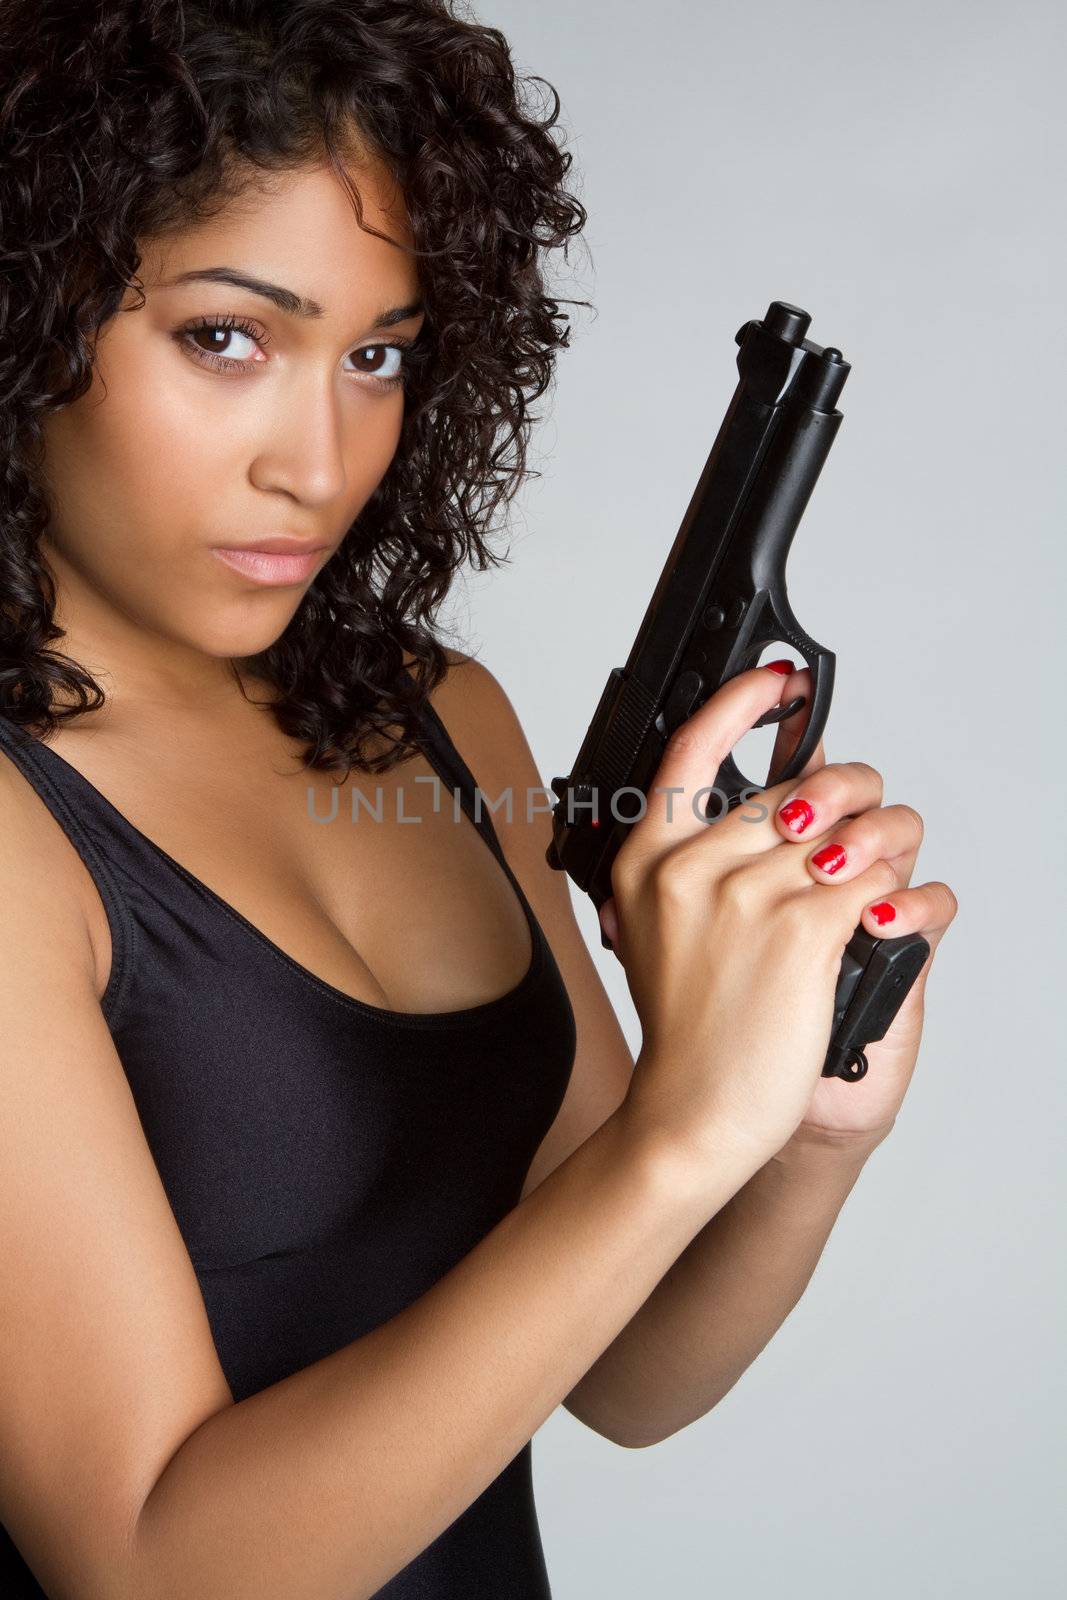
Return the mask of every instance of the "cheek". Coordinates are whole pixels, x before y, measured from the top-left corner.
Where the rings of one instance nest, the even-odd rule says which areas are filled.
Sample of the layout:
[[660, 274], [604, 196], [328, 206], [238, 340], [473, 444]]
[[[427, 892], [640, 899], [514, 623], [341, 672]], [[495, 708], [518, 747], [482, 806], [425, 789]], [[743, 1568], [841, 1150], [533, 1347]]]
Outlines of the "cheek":
[[227, 439], [233, 447], [234, 433], [197, 401], [197, 393], [177, 385], [150, 384], [147, 380], [129, 385], [112, 418], [111, 456], [123, 476], [126, 504], [136, 504], [139, 521], [159, 529], [171, 518], [185, 519], [190, 511], [195, 516], [220, 490], [227, 477]]
[[220, 487], [211, 474], [224, 475], [217, 433], [176, 386], [155, 382], [133, 362], [125, 362], [121, 370], [112, 362], [106, 374], [106, 393], [99, 371], [88, 394], [55, 416], [46, 425], [46, 471], [56, 509], [54, 538], [69, 556], [93, 564], [136, 553], [146, 554], [180, 540], [181, 528]]
[[385, 475], [394, 460], [401, 438], [404, 416], [403, 395], [375, 404], [373, 408], [361, 413], [349, 436], [347, 447], [348, 459], [353, 463], [352, 474], [353, 485], [358, 491], [360, 505], [364, 504]]

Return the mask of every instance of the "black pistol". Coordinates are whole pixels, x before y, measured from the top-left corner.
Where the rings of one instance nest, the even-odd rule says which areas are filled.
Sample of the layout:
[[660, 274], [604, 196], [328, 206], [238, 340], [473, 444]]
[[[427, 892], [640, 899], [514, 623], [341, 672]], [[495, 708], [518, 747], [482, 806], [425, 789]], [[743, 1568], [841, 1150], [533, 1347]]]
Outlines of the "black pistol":
[[[597, 909], [612, 895], [611, 866], [628, 830], [640, 815], [670, 734], [727, 680], [757, 665], [763, 648], [782, 639], [802, 656], [811, 673], [811, 707], [802, 740], [783, 767], [760, 784], [748, 782], [729, 754], [720, 766], [703, 815], [721, 814], [802, 770], [822, 737], [831, 701], [836, 656], [805, 634], [788, 603], [785, 570], [790, 545], [843, 417], [836, 406], [851, 367], [837, 347], [820, 347], [805, 338], [812, 318], [796, 306], [775, 300], [762, 321], [750, 320], [737, 332], [739, 381], [665, 564], [624, 668], [612, 669], [569, 778], [554, 777], [553, 837], [546, 859], [590, 895]], [[834, 1021], [822, 1074], [856, 1082], [867, 1073], [864, 1046], [883, 1037], [930, 952], [928, 941], [916, 934], [878, 940], [859, 925], [845, 950], [835, 994]], [[804, 705], [799, 696], [760, 719], [757, 726], [782, 720]]]

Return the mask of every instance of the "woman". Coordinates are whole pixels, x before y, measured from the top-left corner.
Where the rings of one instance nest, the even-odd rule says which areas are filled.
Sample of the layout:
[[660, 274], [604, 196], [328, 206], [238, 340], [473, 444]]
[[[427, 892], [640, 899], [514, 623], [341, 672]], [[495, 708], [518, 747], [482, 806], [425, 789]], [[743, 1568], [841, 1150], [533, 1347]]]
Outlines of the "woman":
[[[433, 0], [6, 2], [2, 10], [3, 391], [6, 438], [0, 581], [0, 1022], [6, 1040], [0, 1247], [0, 1514], [5, 1595], [181, 1597], [546, 1596], [549, 1591], [531, 1494], [529, 1439], [559, 1402], [621, 1446], [649, 1443], [707, 1411], [774, 1329], [866, 1157], [891, 1128], [918, 1050], [925, 970], [860, 1086], [819, 1078], [839, 957], [856, 922], [939, 939], [956, 908], [947, 885], [909, 887], [922, 827], [910, 806], [884, 806], [875, 769], [816, 756], [797, 785], [768, 789], [768, 812], [709, 828], [656, 802], [627, 838], [604, 912], [645, 1030], [635, 1066], [573, 917], [564, 877], [547, 867], [545, 811], [492, 822], [474, 800], [540, 786], [522, 729], [493, 675], [434, 636], [432, 616], [464, 559], [485, 565], [491, 516], [522, 480], [529, 412], [567, 335], [542, 285], [541, 254], [577, 233], [585, 213], [562, 186], [570, 162], [520, 98], [503, 37]], [[658, 782], [693, 789], [762, 713], [807, 686], [807, 675], [778, 662], [728, 683], [667, 747]], [[760, 1305], [726, 1280], [759, 1238], [737, 1195], [764, 1212], [782, 1182], [807, 1219], [792, 1259], [768, 1266]], [[724, 1364], [713, 1371], [684, 1326], [719, 1306]]]

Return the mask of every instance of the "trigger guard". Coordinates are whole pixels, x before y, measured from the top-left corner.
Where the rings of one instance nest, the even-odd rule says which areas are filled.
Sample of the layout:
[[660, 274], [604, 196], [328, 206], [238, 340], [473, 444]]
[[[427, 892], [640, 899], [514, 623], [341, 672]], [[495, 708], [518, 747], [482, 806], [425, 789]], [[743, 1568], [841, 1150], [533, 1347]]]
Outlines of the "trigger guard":
[[[760, 784], [746, 778], [737, 766], [731, 751], [721, 763], [713, 786], [713, 794], [725, 795], [728, 810], [741, 803], [746, 798], [765, 791], [771, 785], [770, 781]], [[807, 697], [799, 696], [782, 706], [773, 708], [753, 724], [754, 728], [778, 722], [791, 715], [805, 703]], [[796, 775], [803, 763], [797, 763], [800, 746], [791, 756], [782, 773], [775, 775], [773, 783], [780, 783]], [[705, 809], [705, 816], [710, 814]]]
[[[727, 811], [741, 803], [746, 793], [750, 795], [763, 792], [763, 786], [750, 782], [740, 771], [735, 762], [731, 753], [727, 755], [720, 764], [709, 799], [709, 805], [716, 795], [725, 795]], [[705, 817], [709, 816], [711, 812], [705, 807]]]
[[[767, 785], [760, 785], [750, 781], [741, 773], [731, 753], [721, 762], [713, 790], [726, 796], [727, 810], [740, 803], [745, 793], [752, 794], [762, 792]], [[753, 729], [777, 723], [792, 715], [806, 703], [807, 697], [800, 694], [779, 707], [773, 707], [753, 724]], [[784, 780], [777, 778], [776, 782]]]

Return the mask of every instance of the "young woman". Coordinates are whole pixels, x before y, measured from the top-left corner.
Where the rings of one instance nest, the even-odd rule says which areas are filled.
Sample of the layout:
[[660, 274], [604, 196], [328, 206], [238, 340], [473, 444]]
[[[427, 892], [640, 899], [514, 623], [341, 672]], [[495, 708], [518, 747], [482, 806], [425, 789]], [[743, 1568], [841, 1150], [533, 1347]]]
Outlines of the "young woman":
[[[522, 480], [530, 401], [544, 390], [567, 332], [541, 277], [542, 254], [580, 231], [585, 212], [562, 186], [570, 161], [520, 96], [503, 37], [432, 0], [5, 0], [0, 10], [0, 366], [5, 448], [0, 501], [0, 1021], [4, 1043], [0, 1231], [0, 1585], [5, 1595], [77, 1600], [354, 1600], [358, 1596], [530, 1600], [549, 1591], [531, 1493], [529, 1439], [558, 1403], [623, 1447], [652, 1443], [705, 1413], [744, 1370], [801, 1293], [844, 1196], [897, 1115], [919, 1048], [925, 970], [859, 1086], [820, 1078], [839, 957], [855, 925], [940, 938], [956, 909], [947, 885], [909, 886], [923, 827], [910, 806], [883, 806], [880, 775], [865, 763], [813, 760], [799, 784], [767, 789], [767, 814], [703, 826], [689, 807], [653, 801], [621, 852], [604, 912], [644, 1027], [635, 1065], [573, 917], [565, 878], [546, 866], [547, 816], [521, 802], [541, 781], [508, 697], [485, 666], [439, 643], [432, 617], [464, 560], [486, 564], [491, 517]], [[807, 687], [807, 674], [782, 663], [741, 674], [688, 721], [667, 749], [658, 783], [694, 791], [763, 711]], [[474, 798], [511, 788], [519, 803], [493, 823]]]

